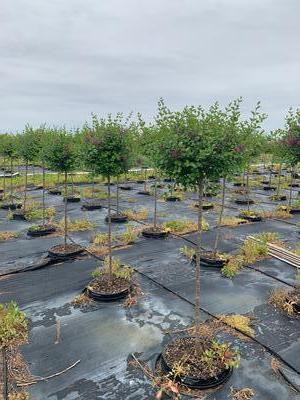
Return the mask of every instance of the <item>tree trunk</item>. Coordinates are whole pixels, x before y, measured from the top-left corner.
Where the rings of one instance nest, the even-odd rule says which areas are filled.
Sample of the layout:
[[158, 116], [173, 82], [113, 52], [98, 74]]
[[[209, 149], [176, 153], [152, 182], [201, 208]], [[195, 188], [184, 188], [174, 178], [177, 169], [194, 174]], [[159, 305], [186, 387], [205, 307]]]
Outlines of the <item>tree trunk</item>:
[[94, 199], [95, 193], [95, 178], [93, 175], [92, 186], [92, 199]]
[[45, 166], [43, 161], [42, 168], [42, 177], [43, 181], [42, 186], [43, 184], [42, 195], [42, 206], [43, 212], [42, 216], [43, 220], [43, 226], [45, 226]]
[[242, 179], [242, 187], [245, 187], [245, 178], [246, 172], [244, 169]]
[[294, 165], [291, 169], [291, 177], [290, 186], [289, 195], [288, 206], [291, 207], [292, 203], [292, 193], [293, 189], [292, 185], [294, 180]]
[[3, 196], [5, 199], [6, 191], [6, 176], [5, 178], [6, 172], [6, 159], [4, 156], [3, 161], [3, 169], [4, 173], [3, 178]]
[[116, 214], [119, 215], [119, 178], [117, 175], [116, 184]]
[[270, 166], [269, 179], [269, 184], [271, 187], [272, 179], [272, 169], [273, 165], [272, 162]]
[[60, 173], [57, 173], [57, 185], [56, 183], [57, 187], [58, 187], [60, 183]]
[[71, 195], [73, 198], [74, 194], [74, 184], [73, 173], [71, 173]]
[[145, 168], [144, 170], [144, 190], [146, 193], [147, 189], [147, 173]]
[[12, 172], [13, 168], [13, 160], [14, 159], [10, 158], [10, 167], [11, 171], [10, 184], [10, 199], [12, 204], [13, 202], [13, 179], [12, 175], [13, 171]]
[[2, 366], [3, 388], [2, 392], [3, 400], [8, 400], [8, 375], [7, 356], [6, 349], [4, 346], [2, 349]]
[[27, 193], [28, 177], [28, 160], [26, 160], [25, 165], [25, 182], [24, 195], [24, 199], [23, 208], [24, 214], [26, 213]]
[[215, 257], [217, 252], [219, 240], [220, 234], [220, 228], [222, 221], [224, 209], [225, 201], [226, 182], [226, 180], [227, 179], [223, 178], [222, 183], [222, 197], [221, 210], [220, 210], [218, 222], [216, 232], [216, 236], [214, 245], [214, 249], [213, 251]]
[[68, 205], [67, 198], [67, 173], [65, 170], [64, 177], [64, 195], [65, 199], [64, 210], [64, 247], [66, 251], [67, 241], [68, 223], [67, 218], [67, 203]]
[[198, 233], [196, 255], [196, 269], [195, 286], [196, 284], [195, 291], [195, 328], [196, 336], [200, 339], [200, 266], [201, 250], [202, 228], [202, 218], [203, 210], [202, 212], [203, 200], [203, 178], [200, 178], [198, 184]]
[[154, 188], [154, 230], [157, 226], [157, 180], [155, 177]]
[[279, 166], [278, 176], [277, 191], [277, 195], [278, 197], [280, 193], [281, 181], [281, 175], [282, 167], [282, 163], [280, 163]]
[[249, 188], [249, 171], [247, 168], [246, 183], [246, 187], [247, 203], [247, 210], [250, 211], [250, 199], [249, 195], [250, 197]]
[[108, 227], [108, 244], [109, 256], [108, 254], [109, 260], [109, 276], [110, 282], [112, 279], [112, 237], [111, 214], [111, 189], [110, 182], [111, 184], [110, 177], [109, 175], [107, 180], [108, 182]]

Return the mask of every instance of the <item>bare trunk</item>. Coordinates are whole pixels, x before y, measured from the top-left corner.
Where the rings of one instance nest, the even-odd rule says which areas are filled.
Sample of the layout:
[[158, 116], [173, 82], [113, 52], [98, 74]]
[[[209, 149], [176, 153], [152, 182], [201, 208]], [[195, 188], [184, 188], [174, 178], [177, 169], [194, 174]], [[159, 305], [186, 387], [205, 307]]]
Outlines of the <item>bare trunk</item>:
[[112, 236], [111, 215], [111, 189], [110, 182], [111, 184], [110, 177], [109, 175], [108, 178], [108, 222], [108, 240], [109, 260], [109, 279], [112, 280]]
[[247, 210], [250, 211], [250, 199], [249, 194], [250, 196], [249, 189], [249, 171], [247, 168], [246, 183], [246, 187], [247, 203]]
[[157, 226], [157, 180], [155, 177], [154, 188], [154, 230]]
[[71, 173], [71, 190], [72, 194], [71, 192], [72, 198], [74, 195], [74, 184], [73, 173]]
[[221, 210], [220, 210], [218, 222], [216, 232], [216, 236], [214, 246], [214, 251], [213, 249], [214, 255], [216, 255], [218, 247], [219, 240], [220, 234], [220, 228], [222, 221], [224, 209], [225, 201], [226, 182], [226, 180], [227, 179], [223, 178], [222, 183], [222, 197]]
[[42, 174], [43, 184], [42, 182], [43, 187], [42, 192], [42, 202], [43, 216], [42, 214], [43, 222], [43, 226], [45, 226], [45, 166], [43, 161], [42, 168]]
[[27, 193], [28, 177], [28, 162], [26, 159], [25, 168], [25, 183], [24, 194], [24, 198], [23, 209], [24, 213], [26, 213], [27, 197]]
[[270, 167], [269, 180], [269, 184], [271, 187], [272, 179], [272, 165], [273, 167], [272, 163]]
[[246, 172], [244, 169], [242, 179], [242, 185], [244, 188], [245, 184], [245, 178]]
[[119, 215], [119, 178], [117, 175], [116, 186], [116, 214]]
[[8, 375], [7, 356], [6, 349], [4, 346], [2, 349], [2, 366], [3, 388], [2, 392], [3, 400], [8, 400]]
[[4, 156], [3, 163], [3, 168], [4, 172], [3, 181], [3, 196], [5, 199], [6, 191], [6, 176], [5, 178], [6, 172], [6, 159]]
[[292, 193], [293, 189], [292, 185], [294, 180], [293, 175], [294, 177], [294, 167], [292, 167], [291, 170], [291, 177], [290, 186], [289, 195], [288, 206], [291, 207], [292, 203]]
[[59, 186], [60, 180], [60, 173], [57, 173], [57, 188]]
[[196, 254], [196, 269], [195, 286], [196, 284], [195, 291], [195, 320], [196, 336], [200, 339], [200, 266], [201, 250], [202, 228], [202, 218], [203, 210], [202, 212], [203, 200], [203, 178], [200, 178], [198, 184], [198, 236]]
[[277, 195], [278, 197], [280, 193], [281, 183], [281, 177], [282, 165], [280, 162], [279, 167], [278, 176], [277, 191]]
[[12, 175], [13, 171], [13, 161], [11, 157], [10, 162], [11, 175], [10, 180], [10, 200], [12, 204], [13, 202], [13, 179]]
[[67, 241], [68, 222], [67, 219], [67, 182], [67, 173], [65, 170], [64, 177], [64, 195], [65, 199], [64, 204], [64, 247], [66, 251]]
[[145, 168], [144, 170], [144, 190], [146, 193], [147, 189], [147, 173]]
[[95, 180], [93, 175], [92, 188], [92, 199], [94, 199], [95, 193]]

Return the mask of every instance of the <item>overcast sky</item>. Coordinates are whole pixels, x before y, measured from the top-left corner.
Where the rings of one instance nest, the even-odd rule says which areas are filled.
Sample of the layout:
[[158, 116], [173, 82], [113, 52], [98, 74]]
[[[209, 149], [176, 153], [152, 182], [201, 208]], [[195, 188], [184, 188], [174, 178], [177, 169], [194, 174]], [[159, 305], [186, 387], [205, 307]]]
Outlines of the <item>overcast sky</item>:
[[224, 104], [234, 97], [243, 96], [245, 111], [250, 109], [259, 99], [269, 116], [266, 127], [273, 128], [281, 125], [286, 111], [290, 106], [299, 107], [300, 89], [300, 53], [299, 49], [300, 29], [300, 0], [0, 0], [0, 131], [21, 130], [26, 122], [35, 126], [43, 122], [74, 127], [81, 125], [94, 112], [101, 115], [110, 112], [141, 111], [148, 120], [155, 112], [158, 98], [162, 96], [173, 109], [189, 104], [209, 104], [217, 100]]

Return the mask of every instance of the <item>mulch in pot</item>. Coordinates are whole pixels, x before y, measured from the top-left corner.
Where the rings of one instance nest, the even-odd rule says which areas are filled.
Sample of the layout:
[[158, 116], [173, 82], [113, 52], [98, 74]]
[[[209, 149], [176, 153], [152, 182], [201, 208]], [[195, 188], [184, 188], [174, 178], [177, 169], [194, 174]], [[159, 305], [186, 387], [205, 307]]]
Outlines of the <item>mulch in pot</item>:
[[123, 185], [119, 186], [119, 189], [126, 191], [132, 190], [134, 188], [132, 186], [128, 185]]
[[285, 201], [287, 200], [287, 196], [285, 195], [273, 195], [270, 197], [272, 201]]
[[237, 198], [233, 201], [237, 204], [244, 205], [250, 204], [254, 204], [254, 200], [250, 198], [249, 199], [245, 197], [240, 197], [238, 198]]
[[26, 218], [26, 213], [22, 210], [17, 210], [12, 213], [12, 219], [15, 220], [19, 220], [24, 221], [28, 220]]
[[[229, 260], [224, 257], [220, 256], [217, 252], [216, 256], [213, 252], [209, 251], [202, 251], [200, 255], [200, 265], [206, 267], [219, 268], [223, 268], [224, 266], [228, 261]], [[196, 262], [196, 255], [193, 256], [193, 261]]]
[[138, 191], [137, 194], [142, 195], [150, 196], [151, 195], [150, 191]]
[[[209, 210], [214, 208], [214, 204], [212, 203], [203, 203], [202, 208], [204, 210]], [[197, 203], [193, 206], [196, 208], [200, 207], [199, 206]]]
[[277, 188], [275, 186], [265, 185], [264, 187], [263, 185], [263, 190], [268, 191], [275, 191]]
[[147, 238], [154, 238], [156, 239], [165, 238], [168, 236], [169, 232], [165, 231], [163, 228], [159, 227], [153, 228], [155, 227], [149, 227], [142, 230], [142, 235]]
[[290, 292], [289, 293], [287, 297], [286, 302], [293, 307], [293, 310], [294, 314], [300, 317], [300, 291], [296, 289]]
[[51, 259], [58, 260], [63, 260], [76, 257], [78, 255], [84, 252], [84, 248], [78, 245], [74, 244], [67, 244], [66, 246], [62, 245], [56, 245], [52, 247], [48, 250], [48, 254]]
[[262, 221], [263, 218], [261, 216], [254, 213], [246, 214], [248, 213], [241, 212], [238, 216], [238, 218], [244, 219], [252, 222], [258, 222]]
[[9, 210], [16, 210], [21, 208], [22, 207], [22, 203], [4, 203], [0, 205], [1, 210], [2, 209]]
[[108, 274], [102, 274], [101, 276], [96, 278], [92, 280], [86, 288], [86, 292], [88, 296], [94, 300], [99, 301], [115, 301], [124, 298], [129, 294], [131, 286], [131, 282], [124, 278], [120, 277], [113, 276], [110, 280]]
[[48, 194], [53, 195], [60, 195], [62, 194], [62, 190], [58, 188], [53, 188], [48, 190]]
[[82, 204], [81, 209], [84, 210], [90, 211], [97, 210], [102, 208], [102, 205], [99, 200], [95, 199], [94, 200], [86, 201]]
[[78, 196], [66, 196], [68, 197], [64, 197], [63, 200], [68, 202], [71, 203], [76, 203], [81, 201], [81, 198]]
[[30, 227], [27, 232], [27, 235], [31, 237], [37, 237], [51, 235], [49, 234], [55, 233], [56, 229], [54, 226], [50, 225], [39, 225], [31, 227]]
[[[205, 366], [201, 360], [201, 356], [204, 351], [210, 349], [211, 345], [211, 341], [202, 338], [188, 337], [182, 337], [174, 340], [169, 343], [161, 354], [161, 368], [167, 373], [176, 381], [185, 385], [193, 389], [208, 389], [216, 387], [226, 382], [230, 377], [232, 373], [232, 368], [226, 368], [222, 359], [215, 358], [210, 370]], [[174, 371], [179, 363], [184, 372], [174, 375], [173, 371]], [[200, 340], [200, 344], [196, 343]]]
[[[122, 214], [111, 214], [111, 222], [114, 223], [124, 223], [128, 221], [128, 217], [126, 215]], [[105, 222], [108, 223], [109, 219], [108, 214], [105, 218]]]
[[181, 201], [181, 198], [177, 196], [168, 196], [164, 198], [166, 200], [164, 201], [173, 202], [177, 202]]

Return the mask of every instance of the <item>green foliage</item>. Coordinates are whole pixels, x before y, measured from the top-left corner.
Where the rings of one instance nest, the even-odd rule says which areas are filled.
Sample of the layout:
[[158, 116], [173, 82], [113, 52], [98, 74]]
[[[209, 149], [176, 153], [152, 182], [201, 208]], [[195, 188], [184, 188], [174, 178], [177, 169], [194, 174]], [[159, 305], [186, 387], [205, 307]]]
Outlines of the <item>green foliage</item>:
[[0, 304], [0, 318], [1, 322], [0, 327], [0, 348], [10, 346], [14, 347], [23, 344], [27, 341], [28, 333], [28, 329], [26, 317], [24, 313], [20, 310], [16, 303], [12, 302], [7, 304]]
[[285, 129], [281, 131], [280, 140], [281, 138], [281, 144], [284, 149], [287, 162], [293, 166], [297, 165], [300, 161], [300, 109], [295, 109], [297, 110], [290, 109], [286, 117], [285, 122]]
[[158, 133], [156, 134], [157, 162], [158, 166], [177, 181], [185, 186], [196, 186], [201, 178], [218, 179], [233, 173], [244, 163], [245, 155], [250, 152], [249, 147], [254, 145], [253, 136], [257, 137], [261, 119], [258, 106], [251, 119], [241, 124], [239, 120], [241, 99], [237, 99], [228, 105], [226, 109], [222, 110], [217, 102], [206, 110], [201, 107], [187, 106], [181, 111], [171, 112], [160, 99], [158, 114], [156, 118]]
[[[164, 229], [165, 230], [173, 233], [182, 234], [189, 232], [196, 231], [198, 228], [197, 223], [193, 221], [187, 220], [172, 220], [166, 222], [162, 225]], [[202, 223], [202, 229], [206, 231], [209, 229], [209, 224], [203, 218]]]
[[230, 343], [221, 343], [217, 340], [213, 340], [210, 348], [204, 351], [201, 356], [201, 360], [205, 368], [203, 368], [213, 372], [213, 368], [221, 362], [225, 368], [238, 368], [240, 361], [240, 355], [238, 351], [231, 349]]
[[18, 149], [17, 147], [18, 154], [21, 158], [27, 162], [31, 162], [38, 158], [37, 157], [40, 151], [41, 143], [40, 132], [39, 130], [35, 130], [31, 127], [28, 125], [26, 125], [25, 130], [21, 135], [18, 135]]
[[3, 134], [1, 135], [0, 136], [0, 155], [4, 157], [11, 158], [12, 158], [16, 157], [17, 151], [17, 137], [13, 135], [9, 134]]
[[96, 174], [101, 174], [107, 177], [117, 176], [127, 172], [132, 162], [132, 149], [135, 142], [135, 131], [132, 125], [128, 126], [123, 122], [123, 114], [117, 114], [114, 118], [109, 114], [106, 120], [105, 118], [98, 119], [95, 114], [92, 117], [92, 126], [85, 125], [82, 135], [83, 145], [83, 157], [86, 166]]
[[59, 130], [52, 130], [51, 135], [49, 135], [47, 143], [45, 143], [45, 157], [50, 168], [56, 171], [61, 172], [68, 172], [72, 171], [75, 167], [78, 154], [78, 150], [75, 144], [75, 142], [71, 134], [64, 129]]

